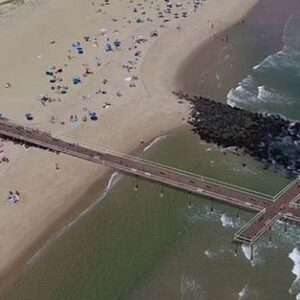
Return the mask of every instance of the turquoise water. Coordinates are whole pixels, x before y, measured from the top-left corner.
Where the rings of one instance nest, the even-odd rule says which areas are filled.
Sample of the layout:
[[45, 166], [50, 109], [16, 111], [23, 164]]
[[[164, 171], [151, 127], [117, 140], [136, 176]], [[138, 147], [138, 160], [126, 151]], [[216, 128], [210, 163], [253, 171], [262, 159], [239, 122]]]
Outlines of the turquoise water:
[[[256, 246], [254, 262], [250, 262], [250, 250], [244, 246], [240, 248], [238, 256], [234, 256], [233, 234], [253, 216], [249, 213], [239, 212], [239, 219], [237, 209], [215, 203], [200, 197], [192, 196], [192, 207], [188, 207], [189, 197], [185, 192], [163, 187], [164, 196], [160, 197], [162, 186], [139, 179], [139, 190], [135, 193], [136, 178], [122, 176], [106, 196], [56, 239], [39, 256], [3, 299], [37, 300], [42, 299], [60, 300], [71, 299], [144, 299], [230, 300], [234, 299], [269, 300], [300, 299], [300, 269], [300, 227], [289, 225], [288, 233], [284, 234], [284, 225], [279, 222], [275, 224], [271, 243], [265, 235]], [[276, 57], [283, 46], [278, 41], [283, 31], [270, 34], [273, 25], [279, 23], [285, 28], [283, 40], [293, 40], [290, 34], [299, 32], [290, 23], [295, 12], [295, 1], [287, 1], [267, 0], [261, 2], [265, 11], [273, 11], [271, 20], [261, 13], [262, 7], [259, 6], [243, 27], [235, 27], [230, 32], [230, 47], [222, 50], [221, 58], [229, 57], [235, 63], [232, 68], [230, 63], [218, 64], [220, 77], [207, 77], [211, 84], [203, 87], [209, 95], [209, 87], [215, 83], [218, 87], [221, 79], [224, 91], [233, 87], [221, 76], [225, 69], [231, 68], [234, 75], [240, 74], [240, 84], [233, 88], [228, 98], [232, 103], [255, 110], [260, 109], [271, 112], [278, 112], [294, 119], [300, 119], [296, 72], [290, 72], [281, 60], [289, 56], [283, 55], [278, 67]], [[290, 181], [280, 173], [265, 170], [262, 164], [246, 156], [238, 156], [227, 151], [221, 151], [214, 146], [203, 143], [187, 127], [163, 139], [142, 156], [153, 160], [270, 194], [275, 194]], [[279, 99], [272, 97], [262, 102], [257, 95], [255, 99], [247, 93], [239, 93], [245, 79], [251, 75], [257, 84], [248, 90], [257, 94], [263, 85], [267, 90], [271, 87], [281, 94], [285, 91], [290, 96]], [[251, 48], [251, 55], [241, 64], [237, 63], [249, 49], [249, 41], [245, 36], [246, 31], [250, 40], [261, 41]], [[263, 39], [258, 38], [259, 28], [263, 28]], [[271, 70], [271, 64], [264, 65], [267, 60], [276, 62]], [[294, 61], [289, 67], [300, 71]], [[284, 75], [276, 75], [284, 65]], [[284, 84], [277, 78], [282, 78], [291, 85]], [[260, 66], [252, 69], [255, 64]]]

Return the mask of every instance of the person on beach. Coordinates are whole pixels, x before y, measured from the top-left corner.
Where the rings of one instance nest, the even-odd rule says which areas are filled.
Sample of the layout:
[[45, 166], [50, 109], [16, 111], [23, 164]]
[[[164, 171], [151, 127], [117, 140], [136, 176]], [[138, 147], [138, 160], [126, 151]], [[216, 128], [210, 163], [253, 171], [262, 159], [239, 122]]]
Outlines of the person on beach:
[[7, 200], [9, 204], [15, 204], [19, 201], [20, 197], [20, 194], [17, 190], [15, 194], [11, 191], [9, 191], [9, 194]]

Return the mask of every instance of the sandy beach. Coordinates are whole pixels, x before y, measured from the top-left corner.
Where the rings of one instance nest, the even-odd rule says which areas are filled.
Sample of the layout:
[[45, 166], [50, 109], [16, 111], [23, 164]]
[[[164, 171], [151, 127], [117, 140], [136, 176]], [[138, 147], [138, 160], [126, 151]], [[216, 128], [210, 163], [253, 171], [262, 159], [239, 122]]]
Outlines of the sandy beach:
[[[171, 91], [176, 90], [176, 74], [194, 52], [216, 35], [243, 18], [259, 0], [207, 0], [194, 11], [194, 5], [187, 0], [168, 8], [165, 1], [104, 1], [57, 0], [45, 1], [40, 0], [33, 4], [21, 6], [7, 17], [0, 20], [1, 57], [0, 94], [1, 103], [0, 114], [13, 120], [50, 131], [55, 135], [74, 139], [82, 143], [88, 143], [127, 153], [137, 151], [159, 136], [184, 125], [189, 111], [188, 105], [179, 103]], [[0, 195], [2, 200], [0, 204], [0, 256], [0, 289], [10, 282], [24, 267], [29, 259], [54, 233], [72, 220], [93, 201], [99, 197], [113, 170], [63, 155], [59, 155], [32, 148], [26, 149], [8, 142], [0, 142]], [[8, 192], [17, 190], [20, 194], [20, 200], [16, 203], [7, 202]]]

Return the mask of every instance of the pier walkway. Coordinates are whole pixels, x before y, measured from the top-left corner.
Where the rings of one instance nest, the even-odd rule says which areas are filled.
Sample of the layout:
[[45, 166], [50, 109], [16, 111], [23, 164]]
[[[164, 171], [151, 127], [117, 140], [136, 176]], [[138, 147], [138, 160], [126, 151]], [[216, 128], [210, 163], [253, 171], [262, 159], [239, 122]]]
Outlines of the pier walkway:
[[67, 138], [54, 136], [50, 133], [36, 128], [29, 127], [12, 122], [8, 119], [0, 118], [0, 137], [14, 141], [29, 146], [33, 146], [59, 153], [63, 153], [95, 163], [111, 167], [124, 172], [166, 185], [170, 186], [203, 196], [240, 208], [257, 213], [257, 215], [233, 237], [238, 242], [246, 243], [251, 245], [271, 227], [274, 222], [280, 218], [293, 222], [300, 223], [300, 210], [297, 209], [295, 204], [300, 197], [300, 185], [298, 178], [277, 195], [275, 197], [271, 197], [262, 193], [249, 190], [229, 184], [221, 182], [182, 170], [171, 167], [132, 156], [123, 154], [107, 149], [99, 147], [93, 145], [81, 144]]

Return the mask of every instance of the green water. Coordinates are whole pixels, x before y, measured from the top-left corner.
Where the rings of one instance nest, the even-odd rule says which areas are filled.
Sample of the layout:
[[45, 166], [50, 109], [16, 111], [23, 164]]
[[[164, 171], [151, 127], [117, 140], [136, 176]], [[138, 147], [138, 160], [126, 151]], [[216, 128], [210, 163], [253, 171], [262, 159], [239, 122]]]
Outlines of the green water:
[[[47, 299], [51, 300], [80, 299], [96, 300], [115, 299], [150, 300], [154, 299], [219, 300], [245, 299], [258, 300], [284, 300], [295, 299], [300, 292], [299, 278], [294, 282], [296, 275], [300, 277], [300, 251], [296, 248], [300, 242], [300, 228], [290, 225], [285, 235], [283, 223], [277, 222], [274, 226], [271, 244], [266, 234], [255, 247], [254, 263], [250, 261], [249, 248], [241, 247], [238, 256], [234, 256], [233, 234], [253, 216], [249, 213], [239, 212], [241, 218], [237, 218], [237, 209], [222, 205], [203, 198], [192, 196], [192, 207], [188, 208], [189, 196], [184, 192], [164, 187], [164, 197], [160, 197], [162, 186], [139, 179], [139, 190], [135, 192], [136, 179], [125, 175], [105, 197], [68, 229], [46, 247], [28, 268], [26, 272], [1, 299], [32, 300]], [[218, 64], [212, 63], [206, 79], [199, 87], [207, 96], [222, 97], [252, 70], [253, 65], [258, 64], [269, 54], [279, 52], [281, 45], [282, 28], [293, 9], [294, 0], [263, 0], [242, 26], [237, 26], [229, 31], [229, 44], [220, 49]], [[164, 139], [144, 154], [146, 158], [269, 194], [275, 194], [290, 181], [280, 173], [264, 169], [262, 164], [248, 157], [218, 150], [215, 146], [202, 143], [187, 127]], [[293, 97], [295, 105], [284, 106], [283, 113], [300, 118], [297, 101]], [[246, 97], [250, 94], [235, 94], [234, 102], [260, 107]], [[279, 108], [271, 101], [268, 110], [278, 112]], [[291, 80], [295, 82], [295, 72]], [[219, 75], [216, 79], [216, 67]]]
[[[204, 292], [210, 296], [204, 299], [229, 299], [243, 287], [248, 280], [249, 274], [257, 273], [242, 253], [238, 258], [234, 256], [234, 248], [231, 242], [235, 231], [251, 217], [250, 213], [241, 212], [241, 219], [236, 218], [236, 209], [214, 203], [214, 212], [211, 212], [211, 201], [194, 196], [192, 198], [192, 207], [188, 208], [189, 197], [186, 193], [165, 187], [163, 199], [160, 196], [161, 186], [139, 179], [139, 192], [134, 192], [135, 179], [127, 176], [120, 180], [106, 197], [54, 242], [35, 262], [4, 299], [175, 299], [195, 299]], [[151, 149], [145, 157], [175, 166], [184, 166], [189, 170], [248, 187], [264, 192], [275, 194], [290, 181], [278, 174], [264, 170], [261, 164], [246, 157], [218, 151], [214, 146], [202, 144], [196, 136], [184, 129], [161, 141], [157, 147]], [[292, 282], [290, 270], [283, 264], [282, 269], [286, 273], [287, 282]], [[222, 227], [221, 217], [228, 223], [227, 227]], [[269, 261], [272, 257], [269, 252], [265, 259]], [[205, 256], [205, 251], [209, 252], [212, 257]], [[221, 285], [219, 289], [215, 290], [215, 284]]]

